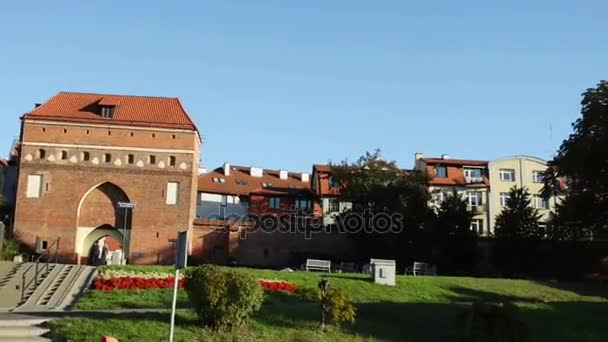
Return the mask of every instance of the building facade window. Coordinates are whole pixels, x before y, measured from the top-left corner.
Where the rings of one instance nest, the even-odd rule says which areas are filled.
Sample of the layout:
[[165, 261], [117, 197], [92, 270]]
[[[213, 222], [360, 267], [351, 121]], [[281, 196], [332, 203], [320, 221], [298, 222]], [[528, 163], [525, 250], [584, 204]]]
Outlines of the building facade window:
[[170, 156], [169, 159], [169, 165], [172, 166], [176, 166], [176, 157], [174, 156]]
[[39, 149], [37, 153], [37, 159], [45, 159], [46, 157], [46, 151], [43, 149]]
[[331, 176], [329, 178], [329, 184], [330, 188], [340, 188], [340, 183], [335, 177]]
[[268, 200], [269, 205], [268, 203], [270, 209], [279, 209], [280, 207], [280, 202], [281, 202], [279, 197], [270, 197]]
[[128, 164], [134, 164], [134, 156], [133, 154], [129, 154], [127, 158]]
[[479, 182], [483, 181], [483, 176], [482, 169], [478, 168], [464, 168], [463, 170], [466, 182], [469, 183], [475, 182]]
[[82, 152], [81, 153], [81, 160], [84, 161], [89, 161], [90, 157], [90, 153], [86, 151]]
[[42, 191], [42, 175], [28, 175], [27, 182], [26, 197], [29, 198], [37, 198], [41, 197]]
[[506, 207], [508, 202], [509, 197], [510, 197], [509, 193], [505, 192], [501, 192], [500, 195], [500, 206], [502, 207]]
[[330, 213], [335, 213], [340, 211], [339, 206], [339, 200], [333, 198], [328, 200], [328, 205], [327, 212]]
[[178, 203], [179, 187], [179, 183], [177, 182], [168, 182], [167, 184], [166, 197], [166, 204], [169, 205], [175, 205]]
[[548, 199], [543, 197], [539, 195], [534, 195], [533, 197], [534, 203], [534, 207], [537, 209], [549, 209], [549, 203]]
[[510, 182], [514, 182], [515, 180], [515, 170], [513, 169], [500, 169], [499, 172], [499, 176], [501, 181]]
[[483, 203], [483, 192], [477, 191], [468, 191], [466, 193], [468, 204], [469, 206], [474, 207], [481, 206]]
[[104, 118], [112, 118], [114, 113], [114, 107], [112, 106], [102, 106], [101, 109], [101, 116]]
[[439, 178], [446, 178], [447, 176], [447, 167], [442, 165], [437, 165], [435, 168], [435, 176]]
[[111, 163], [112, 159], [112, 155], [108, 153], [104, 154], [104, 162], [107, 163]]
[[543, 183], [544, 181], [544, 171], [534, 170], [532, 173], [532, 181], [535, 183]]
[[148, 159], [150, 165], [151, 164], [156, 164], [156, 156], [154, 155], [150, 155]]
[[68, 158], [68, 152], [64, 150], [62, 151], [61, 152], [61, 159], [63, 160], [67, 160]]
[[312, 209], [311, 205], [311, 201], [307, 199], [296, 199], [295, 203], [296, 209], [300, 210], [309, 211]]
[[475, 219], [471, 221], [470, 229], [475, 232], [479, 235], [484, 235], [484, 231], [483, 220], [481, 219]]
[[435, 193], [434, 196], [435, 203], [440, 204], [444, 202], [450, 195], [448, 192], [443, 191], [439, 191]]

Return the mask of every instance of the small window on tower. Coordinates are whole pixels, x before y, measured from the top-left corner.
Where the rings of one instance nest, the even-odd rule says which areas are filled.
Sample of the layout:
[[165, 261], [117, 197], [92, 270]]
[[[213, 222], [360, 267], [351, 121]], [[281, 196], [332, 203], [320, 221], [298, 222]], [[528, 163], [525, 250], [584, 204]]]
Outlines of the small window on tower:
[[128, 164], [134, 164], [134, 156], [133, 154], [129, 154], [128, 157]]
[[84, 161], [89, 161], [90, 157], [90, 153], [85, 151], [81, 153], [81, 160]]
[[63, 160], [67, 160], [68, 158], [68, 152], [64, 150], [62, 151], [61, 152], [61, 159]]
[[102, 106], [101, 109], [101, 116], [104, 118], [112, 118], [113, 116], [115, 107], [113, 106]]
[[170, 156], [169, 159], [169, 165], [171, 166], [175, 166], [176, 164], [176, 157], [174, 156]]
[[154, 155], [150, 155], [149, 158], [149, 164], [156, 164], [156, 156]]
[[105, 163], [110, 163], [112, 159], [112, 155], [108, 153], [107, 152], [104, 156], [104, 159]]

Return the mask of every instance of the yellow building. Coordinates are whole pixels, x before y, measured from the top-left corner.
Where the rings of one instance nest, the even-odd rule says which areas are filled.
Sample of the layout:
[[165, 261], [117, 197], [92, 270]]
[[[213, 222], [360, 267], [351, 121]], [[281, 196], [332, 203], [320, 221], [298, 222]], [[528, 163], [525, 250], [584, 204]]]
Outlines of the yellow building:
[[489, 217], [490, 227], [490, 232], [494, 233], [495, 222], [495, 218], [506, 204], [510, 189], [514, 187], [520, 188], [525, 187], [531, 195], [532, 206], [538, 209], [542, 216], [541, 222], [546, 222], [549, 218], [549, 214], [555, 207], [556, 197], [546, 199], [541, 196], [541, 192], [543, 187], [543, 174], [547, 167], [546, 161], [532, 156], [512, 156], [490, 161], [488, 165], [490, 185]]

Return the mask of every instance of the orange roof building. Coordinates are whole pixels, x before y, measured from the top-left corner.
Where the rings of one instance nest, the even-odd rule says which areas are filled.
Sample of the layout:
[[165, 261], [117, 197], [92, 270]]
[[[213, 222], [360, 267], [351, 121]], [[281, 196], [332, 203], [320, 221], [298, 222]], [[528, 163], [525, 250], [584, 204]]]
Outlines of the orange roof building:
[[[173, 262], [172, 246], [169, 240], [175, 238], [178, 231], [192, 228], [196, 210], [197, 176], [199, 165], [201, 139], [194, 123], [177, 98], [61, 92], [23, 116], [19, 145], [19, 170], [14, 232], [26, 246], [33, 249], [49, 246], [59, 237], [59, 254], [64, 262], [89, 263], [92, 247], [107, 236], [120, 242], [119, 250], [130, 264], [169, 264]], [[125, 203], [135, 204], [133, 209], [119, 207]]]

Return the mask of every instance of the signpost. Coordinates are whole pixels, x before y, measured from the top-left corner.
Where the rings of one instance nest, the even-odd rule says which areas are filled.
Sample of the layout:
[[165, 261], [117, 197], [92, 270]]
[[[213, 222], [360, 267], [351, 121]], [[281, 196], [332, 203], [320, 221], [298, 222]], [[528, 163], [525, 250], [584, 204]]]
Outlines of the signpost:
[[174, 335], [175, 319], [176, 306], [178, 285], [179, 281], [179, 270], [187, 268], [188, 246], [188, 232], [186, 231], [178, 232], [176, 248], [175, 274], [174, 281], [174, 289], [173, 293], [172, 306], [170, 326], [170, 335], [169, 342], [173, 342]]
[[127, 229], [128, 215], [128, 211], [129, 209], [133, 210], [135, 207], [135, 203], [125, 202], [118, 202], [118, 208], [124, 209], [124, 216], [122, 236], [123, 241], [122, 242], [122, 253], [121, 264], [126, 264], [126, 237]]

